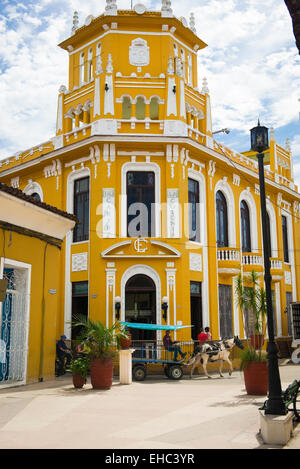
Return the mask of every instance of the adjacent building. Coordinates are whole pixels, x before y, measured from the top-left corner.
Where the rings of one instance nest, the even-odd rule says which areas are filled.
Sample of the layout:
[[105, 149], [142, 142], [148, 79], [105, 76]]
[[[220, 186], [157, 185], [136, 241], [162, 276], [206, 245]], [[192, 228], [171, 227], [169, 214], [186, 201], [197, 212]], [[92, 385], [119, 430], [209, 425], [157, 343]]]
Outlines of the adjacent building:
[[54, 371], [56, 348], [56, 341], [62, 332], [60, 318], [60, 304], [62, 291], [61, 268], [61, 250], [64, 237], [74, 226], [76, 222], [76, 217], [39, 201], [33, 196], [26, 195], [19, 190], [0, 183], [0, 288], [1, 292], [0, 303], [0, 385], [22, 384], [53, 377]]

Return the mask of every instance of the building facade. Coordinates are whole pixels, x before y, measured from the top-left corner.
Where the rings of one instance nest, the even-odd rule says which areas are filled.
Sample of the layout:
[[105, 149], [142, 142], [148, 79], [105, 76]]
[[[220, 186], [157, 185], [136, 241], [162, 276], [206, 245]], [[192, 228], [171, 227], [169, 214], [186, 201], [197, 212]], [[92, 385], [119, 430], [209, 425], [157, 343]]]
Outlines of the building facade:
[[68, 231], [74, 227], [76, 221], [75, 217], [48, 205], [40, 202], [19, 190], [0, 183], [0, 318], [0, 387], [27, 383], [52, 378], [54, 374], [56, 347], [56, 341], [62, 332], [59, 318], [62, 284], [58, 267], [61, 263], [61, 250], [63, 239]]
[[[210, 96], [206, 79], [198, 76], [198, 61], [206, 44], [196, 35], [193, 13], [188, 20], [175, 18], [169, 1], [163, 0], [161, 11], [149, 11], [140, 3], [131, 10], [118, 10], [114, 0], [107, 1], [105, 12], [98, 17], [87, 17], [83, 26], [78, 26], [78, 14], [74, 14], [72, 35], [59, 45], [69, 56], [69, 86], [60, 86], [58, 97], [56, 135], [48, 141], [0, 162], [0, 180], [63, 210], [75, 214], [80, 221], [74, 230], [68, 233], [63, 245], [63, 261], [58, 269], [64, 294], [59, 305], [61, 329], [71, 338], [70, 322], [74, 314], [81, 313], [110, 325], [117, 320], [190, 325], [195, 327], [177, 331], [177, 340], [195, 338], [201, 327], [209, 326], [214, 339], [236, 335], [245, 337], [243, 317], [236, 300], [235, 279], [254, 270], [263, 277], [263, 256], [258, 167], [255, 156], [250, 152], [240, 153], [217, 142], [213, 136]], [[286, 307], [290, 302], [299, 299], [299, 262], [295, 256], [299, 242], [299, 194], [293, 178], [292, 157], [290, 149], [277, 144], [271, 129], [269, 149], [266, 153], [265, 168], [273, 298], [277, 337], [289, 336], [290, 322]], [[162, 308], [163, 301], [168, 305], [166, 313]], [[198, 88], [199, 77], [203, 88]], [[120, 302], [120, 312], [115, 306]]]

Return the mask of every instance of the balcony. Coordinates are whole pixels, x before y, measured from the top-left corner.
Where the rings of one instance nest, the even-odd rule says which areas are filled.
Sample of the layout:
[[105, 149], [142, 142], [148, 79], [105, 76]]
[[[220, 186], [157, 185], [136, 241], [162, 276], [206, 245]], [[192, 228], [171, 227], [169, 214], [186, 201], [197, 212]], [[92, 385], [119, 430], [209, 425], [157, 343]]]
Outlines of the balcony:
[[223, 247], [225, 248], [218, 248], [217, 253], [218, 268], [218, 272], [224, 275], [234, 276], [239, 274], [241, 266], [240, 255], [240, 251], [235, 248]]
[[261, 254], [253, 253], [243, 253], [242, 256], [242, 263], [243, 271], [246, 272], [250, 272], [253, 270], [257, 272], [263, 272], [263, 258]]

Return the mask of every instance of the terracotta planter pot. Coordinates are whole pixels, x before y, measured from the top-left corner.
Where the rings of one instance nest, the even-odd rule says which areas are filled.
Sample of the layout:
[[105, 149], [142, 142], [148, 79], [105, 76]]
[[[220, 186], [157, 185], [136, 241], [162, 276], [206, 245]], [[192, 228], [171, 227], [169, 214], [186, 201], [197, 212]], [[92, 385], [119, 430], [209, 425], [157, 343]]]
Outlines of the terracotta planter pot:
[[252, 395], [266, 395], [268, 391], [268, 362], [253, 362], [248, 363], [243, 369], [244, 373], [244, 378], [247, 394]]
[[86, 378], [81, 376], [80, 374], [74, 374], [73, 377], [73, 384], [75, 388], [82, 388], [86, 382]]
[[131, 334], [128, 334], [128, 339], [122, 338], [120, 338], [120, 344], [121, 348], [125, 350], [125, 349], [129, 349], [129, 348], [131, 344]]
[[261, 349], [264, 343], [264, 335], [262, 334], [252, 334], [250, 338], [252, 347], [256, 349], [256, 350]]
[[96, 358], [92, 360], [90, 371], [92, 388], [97, 389], [108, 390], [112, 386], [113, 378], [113, 369], [114, 367], [112, 359], [104, 359]]

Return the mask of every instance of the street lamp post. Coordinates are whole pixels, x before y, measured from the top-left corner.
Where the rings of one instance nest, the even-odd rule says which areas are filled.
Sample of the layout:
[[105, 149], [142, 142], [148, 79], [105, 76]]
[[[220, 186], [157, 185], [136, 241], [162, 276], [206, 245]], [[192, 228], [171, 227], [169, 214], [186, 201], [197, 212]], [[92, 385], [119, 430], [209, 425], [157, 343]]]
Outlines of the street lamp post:
[[256, 151], [258, 160], [260, 192], [261, 212], [263, 239], [264, 267], [264, 275], [266, 294], [268, 333], [269, 338], [267, 347], [268, 369], [268, 382], [269, 388], [268, 399], [266, 405], [265, 414], [284, 415], [287, 413], [285, 405], [283, 401], [277, 354], [278, 350], [274, 338], [273, 307], [272, 302], [271, 281], [269, 251], [269, 241], [267, 223], [266, 200], [265, 191], [264, 168], [264, 151], [269, 147], [268, 140], [268, 128], [261, 126], [258, 120], [258, 125], [251, 130], [251, 150]]

